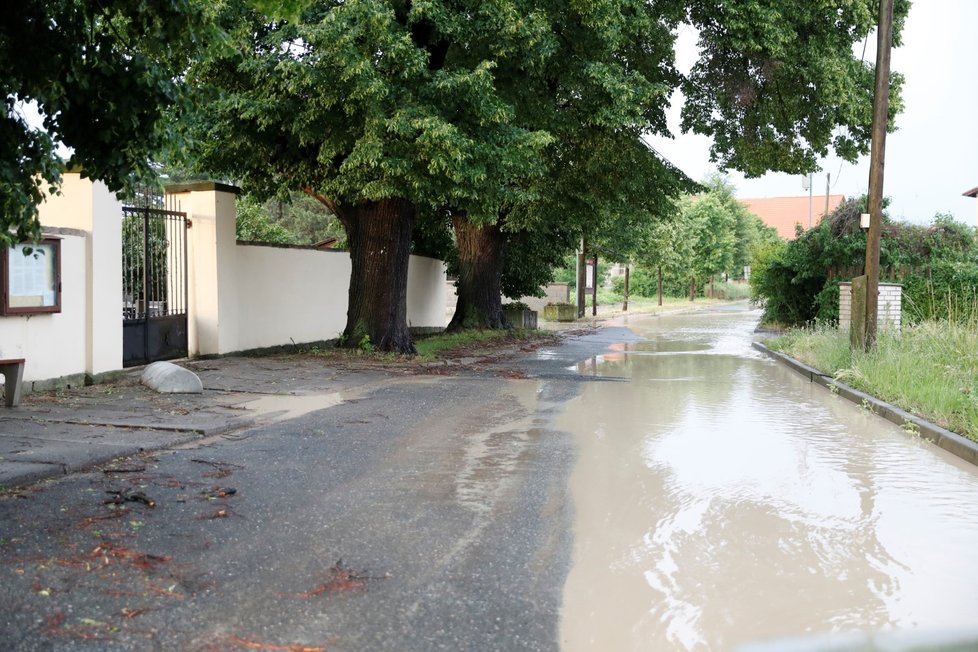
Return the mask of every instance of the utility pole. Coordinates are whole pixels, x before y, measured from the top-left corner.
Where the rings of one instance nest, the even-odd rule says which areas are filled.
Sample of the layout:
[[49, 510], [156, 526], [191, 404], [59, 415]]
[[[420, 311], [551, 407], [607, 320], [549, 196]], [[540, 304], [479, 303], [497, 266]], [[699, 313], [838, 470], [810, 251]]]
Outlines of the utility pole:
[[877, 334], [879, 269], [885, 150], [890, 82], [890, 58], [892, 42], [893, 0], [880, 0], [876, 72], [873, 108], [868, 207], [870, 216], [870, 225], [867, 237], [865, 265], [866, 282], [865, 313], [865, 332], [864, 347], [867, 351], [874, 346]]
[[826, 189], [825, 206], [823, 215], [823, 219], [827, 218], [829, 213], [829, 195], [830, 191], [831, 183], [830, 179], [831, 177], [830, 173], [827, 173]]
[[812, 227], [812, 175], [810, 172], [808, 175], [802, 178], [802, 187], [809, 191], [809, 211], [808, 228], [811, 229]]
[[587, 242], [586, 238], [581, 238], [580, 253], [578, 254], [577, 277], [576, 290], [577, 318], [583, 318], [585, 314], [585, 299], [586, 269], [586, 256]]

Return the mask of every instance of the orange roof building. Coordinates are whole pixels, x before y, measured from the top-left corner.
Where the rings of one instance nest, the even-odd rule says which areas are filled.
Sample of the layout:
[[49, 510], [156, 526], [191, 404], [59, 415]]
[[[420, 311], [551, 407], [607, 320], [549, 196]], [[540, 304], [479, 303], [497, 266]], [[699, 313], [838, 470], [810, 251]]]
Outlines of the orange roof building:
[[[825, 195], [815, 195], [811, 197], [807, 196], [800, 196], [740, 199], [750, 212], [757, 216], [768, 226], [776, 228], [779, 237], [789, 240], [795, 239], [796, 225], [801, 225], [804, 230], [809, 229], [809, 206], [811, 206], [811, 226], [816, 226], [825, 215]], [[828, 213], [834, 211], [845, 199], [844, 194], [828, 195]]]

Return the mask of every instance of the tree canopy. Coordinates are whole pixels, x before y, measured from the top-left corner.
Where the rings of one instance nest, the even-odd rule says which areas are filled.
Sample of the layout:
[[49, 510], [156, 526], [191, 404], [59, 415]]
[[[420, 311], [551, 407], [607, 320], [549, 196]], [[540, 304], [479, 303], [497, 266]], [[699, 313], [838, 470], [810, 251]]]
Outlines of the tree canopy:
[[[0, 245], [37, 239], [41, 233], [36, 211], [45, 193], [57, 192], [64, 166], [77, 167], [87, 176], [103, 180], [113, 190], [120, 190], [135, 173], [149, 173], [150, 156], [166, 143], [164, 114], [181, 99], [179, 74], [207, 40], [212, 45], [221, 39], [210, 27], [206, 9], [195, 0], [162, 0], [151, 2], [60, 0], [30, 0], [7, 12], [0, 28], [0, 90], [4, 98], [0, 118]], [[42, 118], [42, 127], [29, 124], [26, 105], [36, 106]], [[72, 149], [67, 163], [56, 152], [60, 143]]]

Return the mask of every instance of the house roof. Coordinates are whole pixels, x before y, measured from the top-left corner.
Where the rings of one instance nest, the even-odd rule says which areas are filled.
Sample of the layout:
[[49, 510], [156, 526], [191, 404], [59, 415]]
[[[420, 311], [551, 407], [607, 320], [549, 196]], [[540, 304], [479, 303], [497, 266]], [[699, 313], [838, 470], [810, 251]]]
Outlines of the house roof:
[[976, 187], [963, 193], [964, 196], [978, 198], [978, 187]]
[[[807, 196], [774, 197], [768, 198], [747, 198], [739, 200], [746, 206], [749, 211], [757, 216], [767, 225], [777, 229], [778, 235], [782, 238], [790, 240], [795, 238], [795, 227], [797, 223], [807, 230], [809, 226], [809, 209], [811, 205], [811, 214], [812, 226], [817, 225], [825, 215], [825, 195], [816, 195], [811, 197]], [[843, 203], [845, 196], [841, 194], [828, 196], [828, 209], [830, 213]]]

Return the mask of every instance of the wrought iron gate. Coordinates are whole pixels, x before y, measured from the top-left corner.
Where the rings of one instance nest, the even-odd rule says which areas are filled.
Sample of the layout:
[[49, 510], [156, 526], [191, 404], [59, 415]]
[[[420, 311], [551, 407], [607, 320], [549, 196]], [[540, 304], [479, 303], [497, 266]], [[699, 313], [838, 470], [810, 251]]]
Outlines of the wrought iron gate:
[[189, 222], [177, 204], [165, 205], [163, 195], [143, 192], [137, 195], [136, 205], [123, 207], [122, 250], [123, 292], [123, 367], [130, 367], [155, 361], [184, 357], [188, 355], [188, 327], [187, 229]]

